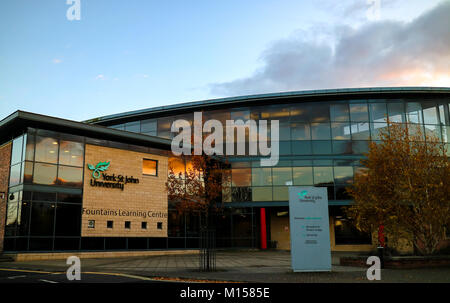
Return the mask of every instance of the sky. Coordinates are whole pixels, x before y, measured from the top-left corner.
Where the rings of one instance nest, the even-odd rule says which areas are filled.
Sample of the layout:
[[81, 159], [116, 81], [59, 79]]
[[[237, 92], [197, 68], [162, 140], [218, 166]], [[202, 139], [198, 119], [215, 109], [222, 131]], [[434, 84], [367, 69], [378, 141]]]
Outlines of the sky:
[[[79, 121], [106, 115], [158, 106], [217, 98], [252, 94], [313, 89], [379, 86], [429, 86], [450, 87], [450, 0], [244, 0], [168, 0], [0, 0], [0, 120], [17, 110], [27, 111]], [[74, 13], [75, 2], [79, 1], [79, 20], [69, 20], [67, 12]]]

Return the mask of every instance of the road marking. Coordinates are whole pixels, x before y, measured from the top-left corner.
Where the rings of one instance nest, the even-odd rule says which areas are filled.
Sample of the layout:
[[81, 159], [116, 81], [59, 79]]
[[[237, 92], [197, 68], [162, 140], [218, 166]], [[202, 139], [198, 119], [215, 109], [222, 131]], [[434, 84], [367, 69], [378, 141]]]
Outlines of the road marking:
[[59, 282], [53, 281], [42, 279], [38, 280], [44, 282], [49, 283], [57, 284]]
[[10, 279], [22, 278], [26, 277], [26, 275], [23, 275], [19, 276], [13, 276], [7, 278]]
[[51, 272], [43, 271], [25, 270], [20, 269], [4, 268], [0, 268], [0, 271], [6, 271], [19, 272], [32, 273], [49, 274], [62, 274], [65, 272]]

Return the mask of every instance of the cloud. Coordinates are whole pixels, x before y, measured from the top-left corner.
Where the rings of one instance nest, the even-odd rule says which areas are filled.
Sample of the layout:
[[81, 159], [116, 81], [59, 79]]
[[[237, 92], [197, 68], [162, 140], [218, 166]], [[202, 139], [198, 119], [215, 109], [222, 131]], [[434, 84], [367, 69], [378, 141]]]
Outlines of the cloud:
[[102, 74], [100, 74], [96, 76], [95, 79], [96, 80], [104, 80], [105, 78], [106, 77]]
[[57, 58], [55, 58], [51, 61], [55, 64], [58, 64], [62, 62], [62, 60]]
[[331, 44], [323, 39], [311, 38], [311, 35], [301, 35], [302, 31], [287, 39], [277, 41], [264, 51], [261, 56], [263, 66], [249, 77], [222, 83], [215, 83], [210, 85], [211, 92], [216, 95], [236, 95], [308, 89], [377, 86], [408, 86], [413, 85], [450, 86], [450, 1], [446, 1], [408, 23], [389, 21], [370, 22], [356, 29], [346, 26], [338, 26], [333, 29], [334, 37]]

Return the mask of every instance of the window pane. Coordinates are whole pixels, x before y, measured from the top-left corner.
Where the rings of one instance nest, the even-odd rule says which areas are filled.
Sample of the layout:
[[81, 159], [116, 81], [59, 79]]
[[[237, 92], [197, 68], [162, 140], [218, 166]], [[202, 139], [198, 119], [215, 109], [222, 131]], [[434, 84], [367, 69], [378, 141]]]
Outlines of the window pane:
[[311, 125], [311, 129], [312, 139], [315, 140], [326, 140], [330, 139], [330, 124], [328, 123], [312, 123]]
[[146, 133], [150, 135], [156, 135], [157, 129], [157, 120], [155, 119], [148, 119], [150, 120], [145, 120], [141, 121], [141, 131], [142, 133]]
[[58, 171], [58, 184], [60, 185], [74, 187], [82, 187], [82, 168], [71, 167], [63, 166], [59, 166]]
[[58, 151], [58, 140], [53, 138], [47, 137], [36, 136], [36, 142], [35, 161], [40, 162], [52, 163], [56, 164], [57, 163]]
[[410, 102], [406, 104], [406, 109], [407, 121], [410, 123], [422, 123], [422, 117], [421, 104], [416, 102]]
[[360, 154], [367, 153], [369, 149], [369, 141], [353, 141], [352, 144], [353, 154]]
[[290, 167], [283, 167], [279, 168], [272, 168], [273, 180], [273, 185], [288, 185], [292, 184], [292, 171]]
[[331, 121], [349, 121], [349, 109], [348, 104], [334, 104], [336, 105], [331, 105], [330, 108]]
[[311, 140], [310, 125], [306, 123], [291, 123], [291, 136], [292, 140]]
[[23, 136], [21, 136], [13, 140], [12, 148], [11, 161], [11, 165], [15, 164], [22, 161], [22, 154], [23, 140]]
[[271, 185], [272, 183], [271, 168], [252, 168], [252, 185], [255, 186]]
[[55, 236], [80, 236], [81, 209], [81, 205], [65, 204], [58, 204], [56, 207], [56, 219]]
[[313, 171], [312, 167], [293, 167], [293, 181], [294, 185], [313, 185]]
[[32, 182], [33, 168], [33, 162], [26, 161], [24, 167], [24, 183], [28, 183], [28, 184]]
[[424, 122], [426, 124], [438, 124], [437, 110], [433, 103], [431, 106], [430, 104], [429, 106], [428, 104], [423, 106], [423, 110]]
[[349, 104], [350, 111], [350, 115], [351, 121], [359, 121], [364, 122], [369, 121], [368, 113], [367, 104], [362, 103], [360, 104]]
[[29, 233], [30, 218], [31, 208], [31, 202], [27, 201], [23, 201], [19, 207], [19, 213], [17, 222], [18, 226], [17, 235], [20, 236], [27, 236]]
[[34, 161], [34, 143], [35, 139], [34, 135], [30, 134], [26, 134], [27, 140], [25, 154], [25, 160]]
[[372, 122], [384, 122], [386, 119], [387, 114], [386, 105], [385, 103], [371, 103], [373, 104], [369, 104], [370, 112], [370, 117]]
[[439, 140], [440, 141], [442, 141], [441, 133], [441, 129], [439, 125], [424, 125], [426, 138], [431, 139], [431, 138], [435, 138]]
[[311, 141], [292, 141], [292, 154], [297, 155], [307, 155], [312, 154], [312, 150]]
[[371, 134], [372, 140], [380, 140], [381, 138], [380, 134], [382, 133], [380, 132], [385, 132], [387, 128], [387, 123], [371, 123]]
[[313, 154], [319, 155], [322, 154], [331, 154], [332, 150], [331, 149], [331, 141], [312, 141], [312, 148]]
[[335, 233], [335, 241], [336, 245], [353, 244], [370, 244], [372, 243], [370, 234], [363, 233], [357, 230], [351, 222], [341, 216], [335, 217], [334, 221], [335, 225], [334, 227]]
[[14, 226], [14, 229], [17, 222], [18, 212], [18, 208], [20, 196], [20, 192], [16, 192], [14, 193], [9, 195], [8, 198], [8, 204], [6, 218], [6, 223], [7, 229], [11, 229], [7, 227], [9, 226]]
[[143, 173], [144, 175], [148, 175], [157, 176], [157, 161], [155, 160], [143, 159]]
[[351, 125], [352, 139], [355, 140], [369, 140], [370, 138], [370, 130], [369, 123], [364, 122], [362, 123], [355, 123]]
[[251, 186], [251, 168], [242, 168], [240, 169], [232, 169], [232, 186]]
[[34, 184], [38, 184], [51, 185], [56, 184], [56, 179], [57, 167], [56, 165], [40, 163], [35, 163], [35, 167], [34, 171], [33, 182]]
[[74, 166], [82, 167], [83, 165], [84, 151], [84, 147], [83, 143], [74, 142], [61, 140], [60, 145], [59, 164]]
[[32, 205], [30, 234], [36, 236], [52, 236], [53, 234], [54, 220], [55, 204], [51, 203], [33, 202]]
[[350, 129], [350, 125], [347, 123], [333, 123], [331, 124], [332, 132], [332, 136], [333, 140], [349, 140], [351, 137]]
[[134, 132], [140, 133], [140, 121], [133, 121], [135, 122], [131, 122], [125, 123], [125, 131]]
[[351, 184], [353, 181], [353, 167], [349, 166], [348, 167], [342, 166], [338, 166], [340, 167], [334, 167], [334, 175], [335, 183], [342, 184]]
[[232, 202], [248, 202], [252, 201], [252, 196], [251, 187], [233, 187], [232, 190]]
[[184, 160], [180, 158], [174, 157], [170, 157], [169, 160], [169, 170], [171, 169], [175, 175], [175, 176], [183, 178], [185, 177], [185, 167]]
[[303, 104], [297, 104], [290, 109], [290, 119], [291, 121], [304, 122], [309, 122], [310, 120], [310, 114], [312, 110], [310, 104], [305, 103]]
[[289, 200], [289, 196], [288, 187], [286, 186], [281, 186], [283, 187], [278, 186], [273, 188], [273, 200], [276, 201], [287, 201]]
[[22, 165], [23, 164], [19, 163], [18, 164], [11, 166], [10, 175], [9, 186], [14, 186], [20, 184], [21, 178], [21, 169]]
[[311, 123], [312, 122], [328, 122], [330, 118], [330, 114], [329, 103], [325, 102], [326, 103], [316, 103], [316, 102], [311, 104], [312, 109], [309, 113]]
[[333, 172], [332, 167], [314, 167], [314, 184], [317, 185], [329, 184], [333, 184]]
[[272, 201], [272, 187], [252, 187], [252, 201]]
[[82, 196], [77, 194], [66, 194], [58, 193], [57, 198], [59, 199], [56, 201], [60, 202], [69, 203], [74, 203], [81, 204], [82, 202]]
[[352, 142], [350, 141], [334, 141], [332, 142], [333, 150], [333, 154], [351, 154], [352, 152]]
[[391, 122], [402, 123], [406, 122], [404, 118], [404, 104], [402, 103], [388, 103], [387, 106], [388, 106], [388, 110], [389, 118]]

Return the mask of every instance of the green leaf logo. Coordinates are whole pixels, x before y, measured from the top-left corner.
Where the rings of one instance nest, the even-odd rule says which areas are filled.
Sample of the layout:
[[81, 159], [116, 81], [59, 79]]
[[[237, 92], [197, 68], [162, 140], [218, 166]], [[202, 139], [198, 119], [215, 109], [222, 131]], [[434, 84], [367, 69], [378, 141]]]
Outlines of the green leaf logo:
[[104, 172], [105, 171], [109, 168], [110, 162], [110, 161], [108, 162], [100, 162], [94, 167], [93, 165], [89, 164], [87, 165], [89, 169], [93, 171], [92, 176], [96, 179], [98, 179], [100, 176], [100, 172]]

